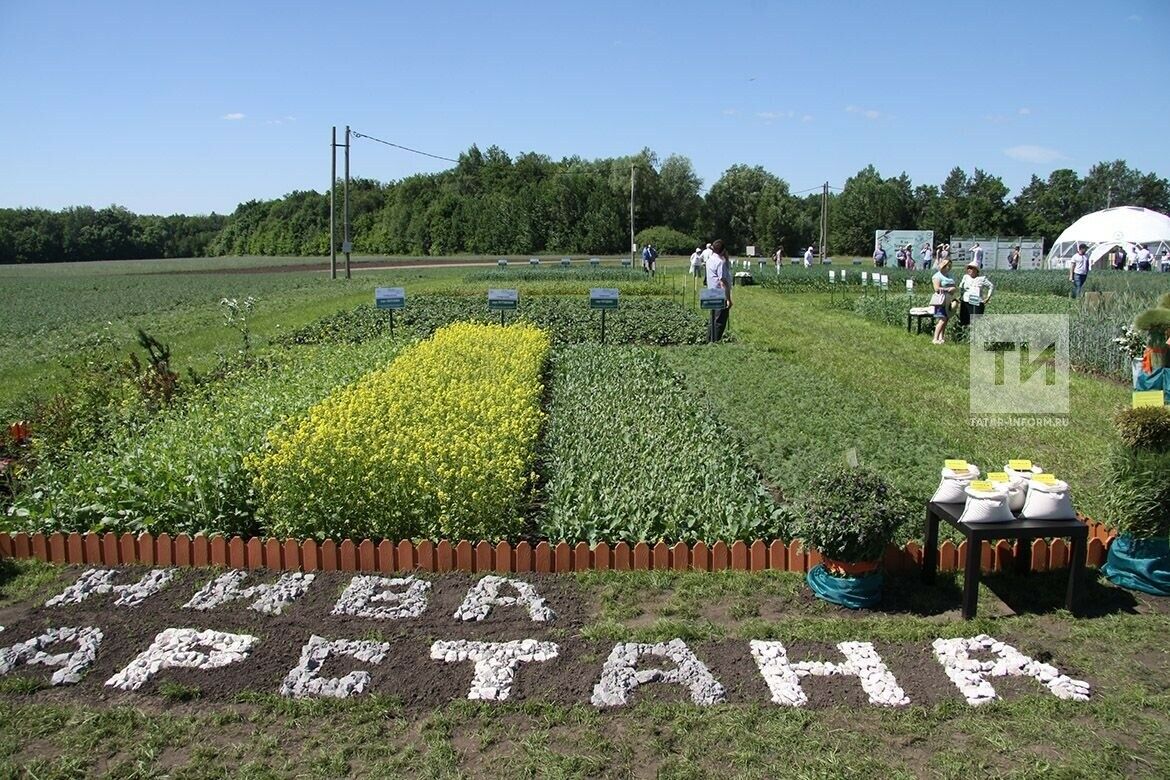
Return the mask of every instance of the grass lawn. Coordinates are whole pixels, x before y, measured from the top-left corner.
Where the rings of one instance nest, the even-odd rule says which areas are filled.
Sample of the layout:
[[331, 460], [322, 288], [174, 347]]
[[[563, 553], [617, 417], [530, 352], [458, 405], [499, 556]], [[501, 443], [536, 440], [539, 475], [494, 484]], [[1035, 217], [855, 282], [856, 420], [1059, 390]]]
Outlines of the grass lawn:
[[980, 428], [969, 425], [969, 361], [967, 344], [935, 345], [897, 329], [873, 323], [830, 304], [828, 294], [781, 294], [756, 288], [737, 288], [730, 320], [737, 344], [666, 350], [670, 363], [695, 385], [697, 397], [710, 404], [744, 442], [766, 477], [787, 492], [795, 492], [816, 468], [827, 463], [843, 463], [846, 451], [855, 449], [861, 461], [877, 468], [917, 500], [925, 502], [938, 482], [938, 466], [944, 458], [965, 458], [987, 471], [1000, 469], [1010, 458], [1029, 458], [1075, 486], [1077, 505], [1090, 516], [1097, 512], [1096, 489], [1100, 484], [1099, 470], [1113, 436], [1111, 415], [1128, 400], [1129, 390], [1115, 382], [1073, 373], [1068, 427], [1045, 428]]

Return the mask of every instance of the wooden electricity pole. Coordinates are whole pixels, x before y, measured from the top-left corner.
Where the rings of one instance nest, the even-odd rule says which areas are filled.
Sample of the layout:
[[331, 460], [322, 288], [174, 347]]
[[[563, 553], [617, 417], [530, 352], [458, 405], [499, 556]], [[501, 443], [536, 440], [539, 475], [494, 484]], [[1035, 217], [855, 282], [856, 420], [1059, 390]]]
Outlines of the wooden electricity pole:
[[826, 248], [828, 231], [828, 197], [829, 185], [827, 181], [823, 186], [821, 210], [820, 239], [820, 257], [822, 264], [826, 258], [827, 254]]
[[331, 152], [331, 174], [330, 197], [330, 269], [331, 279], [336, 279], [337, 274], [336, 263], [335, 218], [336, 163], [336, 128], [334, 125], [332, 129]]
[[351, 250], [349, 227], [349, 195], [350, 173], [350, 127], [346, 125], [345, 138], [345, 164], [344, 207], [343, 250], [345, 257], [345, 279], [351, 278], [350, 258]]
[[635, 258], [634, 238], [635, 234], [634, 213], [635, 181], [635, 165], [631, 162], [630, 191], [630, 208], [629, 212], [630, 228], [630, 250], [631, 268], [634, 268]]

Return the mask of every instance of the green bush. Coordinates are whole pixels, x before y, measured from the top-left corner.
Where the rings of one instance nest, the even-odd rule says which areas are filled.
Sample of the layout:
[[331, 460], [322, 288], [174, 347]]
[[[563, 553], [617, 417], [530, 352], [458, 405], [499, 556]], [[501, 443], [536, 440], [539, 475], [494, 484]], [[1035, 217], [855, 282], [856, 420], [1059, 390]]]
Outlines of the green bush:
[[[1132, 449], [1160, 453], [1170, 451], [1170, 408], [1162, 407], [1125, 408], [1116, 416], [1116, 425], [1123, 443]], [[1169, 473], [1166, 479], [1170, 479]]]
[[820, 551], [825, 557], [845, 562], [857, 563], [878, 560], [910, 514], [910, 504], [877, 473], [865, 468], [825, 468], [816, 474], [805, 493], [795, 504], [793, 533], [808, 545]]
[[1130, 535], [1139, 539], [1165, 539], [1170, 531], [1170, 452], [1153, 452], [1118, 446], [1113, 449], [1108, 463], [1104, 482], [1102, 520], [1120, 534]]
[[661, 226], [654, 226], [638, 232], [635, 237], [635, 242], [641, 247], [651, 243], [661, 254], [674, 255], [691, 255], [695, 248], [703, 244], [698, 239], [674, 229]]

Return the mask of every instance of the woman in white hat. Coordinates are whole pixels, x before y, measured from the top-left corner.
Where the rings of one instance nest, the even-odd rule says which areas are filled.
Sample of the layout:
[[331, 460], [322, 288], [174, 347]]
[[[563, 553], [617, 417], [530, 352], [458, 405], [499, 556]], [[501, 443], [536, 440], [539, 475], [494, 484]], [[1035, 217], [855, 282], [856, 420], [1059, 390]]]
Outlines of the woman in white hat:
[[988, 278], [982, 275], [982, 271], [978, 263], [973, 260], [967, 264], [964, 275], [958, 286], [960, 298], [960, 324], [964, 326], [970, 326], [973, 316], [979, 316], [984, 313], [986, 304], [994, 290], [994, 286]]

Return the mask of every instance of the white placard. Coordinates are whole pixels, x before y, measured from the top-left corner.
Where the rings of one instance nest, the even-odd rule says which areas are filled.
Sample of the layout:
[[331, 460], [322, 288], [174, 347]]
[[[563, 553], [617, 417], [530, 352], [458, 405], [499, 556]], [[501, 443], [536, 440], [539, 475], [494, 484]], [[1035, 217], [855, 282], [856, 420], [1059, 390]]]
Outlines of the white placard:
[[830, 272], [829, 270], [829, 280], [831, 284], [835, 284], [836, 282], [836, 272], [831, 270]]
[[861, 274], [861, 282], [862, 286], [866, 286], [868, 283], [868, 272], [863, 271]]
[[906, 279], [906, 289], [907, 293], [913, 293], [914, 287], [914, 281], [911, 279]]

